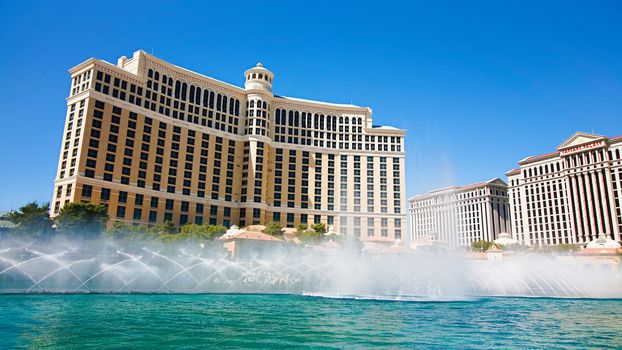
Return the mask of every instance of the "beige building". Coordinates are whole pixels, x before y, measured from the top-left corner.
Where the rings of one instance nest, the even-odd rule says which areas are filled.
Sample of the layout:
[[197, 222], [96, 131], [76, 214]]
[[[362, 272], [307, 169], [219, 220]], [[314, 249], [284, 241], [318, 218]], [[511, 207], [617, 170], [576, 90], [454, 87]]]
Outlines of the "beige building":
[[433, 191], [409, 199], [409, 208], [411, 237], [413, 245], [426, 245], [436, 241], [452, 247], [463, 246], [470, 246], [472, 242], [480, 240], [493, 241], [502, 233], [510, 231], [509, 207], [506, 183], [496, 178], [488, 181], [464, 186], [454, 186]]
[[509, 184], [509, 195], [512, 212], [511, 218], [514, 238], [521, 243], [530, 245], [579, 244], [587, 243], [604, 235], [616, 241], [621, 240], [622, 222], [621, 208], [622, 200], [622, 137], [609, 138], [604, 136], [577, 132], [559, 146], [556, 151], [544, 155], [525, 158], [518, 163], [520, 167], [507, 173]]
[[72, 82], [52, 204], [52, 214], [56, 215], [65, 202], [107, 203], [111, 218], [134, 223], [154, 224], [169, 220], [179, 225], [187, 223], [206, 223], [241, 226], [274, 222], [290, 227], [305, 224], [322, 223], [335, 226], [337, 231], [360, 236], [363, 240], [389, 242], [401, 237], [405, 225], [404, 200], [404, 130], [372, 124], [372, 109], [348, 104], [336, 104], [273, 95], [272, 88], [274, 75], [260, 64], [246, 71], [244, 88], [239, 87], [181, 68], [138, 50], [131, 58], [121, 57], [116, 65], [92, 58], [71, 69]]

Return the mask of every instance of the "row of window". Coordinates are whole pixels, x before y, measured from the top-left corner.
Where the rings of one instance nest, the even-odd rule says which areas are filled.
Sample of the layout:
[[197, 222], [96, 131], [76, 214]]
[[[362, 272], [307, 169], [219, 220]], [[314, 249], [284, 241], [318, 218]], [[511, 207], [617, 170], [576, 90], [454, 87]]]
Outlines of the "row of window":
[[[174, 79], [149, 68], [146, 89], [135, 84], [101, 71], [96, 72], [95, 90], [161, 114], [192, 123], [236, 134], [239, 132], [240, 100]], [[335, 116], [307, 113], [276, 108], [276, 118], [275, 141], [280, 142], [344, 149], [363, 149], [362, 130], [363, 119], [359, 117]], [[260, 117], [256, 113], [261, 112], [262, 121], [246, 122], [248, 134], [269, 136], [270, 124], [270, 106], [264, 101], [258, 101], [265, 111], [254, 111], [250, 100], [247, 104], [247, 117]], [[401, 137], [389, 136], [365, 135], [365, 150], [402, 152]], [[299, 127], [305, 129], [305, 135], [297, 136]], [[338, 132], [346, 135], [339, 134], [340, 142], [336, 142]], [[312, 129], [316, 131], [311, 139]]]

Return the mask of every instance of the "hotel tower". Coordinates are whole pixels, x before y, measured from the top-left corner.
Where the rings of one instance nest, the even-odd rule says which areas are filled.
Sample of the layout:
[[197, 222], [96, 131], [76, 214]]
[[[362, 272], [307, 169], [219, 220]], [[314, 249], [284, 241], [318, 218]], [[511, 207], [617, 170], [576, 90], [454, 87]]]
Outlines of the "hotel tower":
[[487, 181], [463, 186], [453, 186], [432, 191], [409, 199], [409, 208], [411, 244], [416, 245], [427, 245], [434, 242], [444, 244], [450, 247], [470, 247], [473, 242], [481, 240], [494, 241], [502, 233], [510, 233], [509, 207], [507, 191], [508, 187], [506, 183], [498, 178]]
[[105, 203], [111, 218], [131, 223], [152, 224], [171, 221], [177, 225], [189, 223], [204, 223], [241, 226], [276, 222], [288, 227], [318, 223], [334, 226], [336, 231], [357, 236], [366, 241], [391, 242], [402, 237], [405, 226], [404, 131], [393, 127], [372, 125], [372, 109], [348, 104], [335, 104], [274, 95], [272, 91], [274, 74], [260, 64], [244, 71], [244, 88], [233, 85], [181, 68], [138, 50], [131, 58], [121, 57], [116, 65], [92, 58], [71, 69], [71, 86], [52, 203], [52, 215], [57, 215], [62, 205], [71, 202]]
[[577, 132], [557, 147], [556, 151], [547, 154], [525, 158], [518, 163], [520, 167], [507, 173], [509, 184], [509, 195], [513, 236], [520, 243], [528, 245], [583, 244], [605, 235], [616, 241], [621, 241], [622, 221], [622, 137], [609, 138], [604, 136]]

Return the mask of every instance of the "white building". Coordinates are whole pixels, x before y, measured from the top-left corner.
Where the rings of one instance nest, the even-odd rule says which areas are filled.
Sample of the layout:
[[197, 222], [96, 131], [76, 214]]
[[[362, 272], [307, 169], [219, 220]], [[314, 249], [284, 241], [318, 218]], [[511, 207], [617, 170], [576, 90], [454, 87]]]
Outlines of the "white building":
[[603, 234], [619, 242], [622, 229], [621, 203], [622, 199], [622, 137], [609, 138], [604, 136], [577, 132], [558, 147], [556, 151], [543, 155], [525, 158], [518, 163], [520, 167], [507, 173], [509, 185], [509, 192], [513, 237], [523, 244], [531, 245], [580, 244], [590, 242]]
[[506, 183], [498, 178], [487, 181], [461, 187], [455, 186], [441, 189], [409, 199], [409, 208], [411, 237], [413, 245], [422, 245], [437, 242], [446, 244], [453, 247], [458, 246], [470, 246], [472, 242], [480, 240], [493, 241], [501, 233], [510, 231], [509, 208]]

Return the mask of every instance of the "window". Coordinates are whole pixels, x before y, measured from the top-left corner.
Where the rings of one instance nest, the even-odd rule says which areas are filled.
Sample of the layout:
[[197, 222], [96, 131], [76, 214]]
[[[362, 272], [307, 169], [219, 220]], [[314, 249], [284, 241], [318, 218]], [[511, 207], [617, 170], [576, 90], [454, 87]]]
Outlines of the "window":
[[117, 218], [121, 218], [121, 219], [125, 218], [125, 206], [119, 206], [117, 207], [116, 216]]
[[118, 199], [120, 203], [127, 203], [127, 199], [128, 193], [124, 191], [120, 191], [119, 194], [119, 199]]
[[139, 220], [141, 219], [142, 215], [142, 209], [138, 208], [135, 208], [134, 211], [133, 215], [133, 219], [138, 221]]
[[170, 199], [166, 199], [165, 208], [165, 209], [170, 210], [172, 210], [174, 205], [174, 200]]
[[110, 198], [110, 196], [111, 190], [107, 188], [102, 188], [101, 193], [101, 199], [102, 201], [111, 199]]
[[149, 212], [149, 222], [154, 223], [157, 221], [157, 211], [153, 211], [153, 210]]
[[92, 186], [90, 185], [83, 185], [82, 193], [82, 197], [90, 198], [92, 194]]

